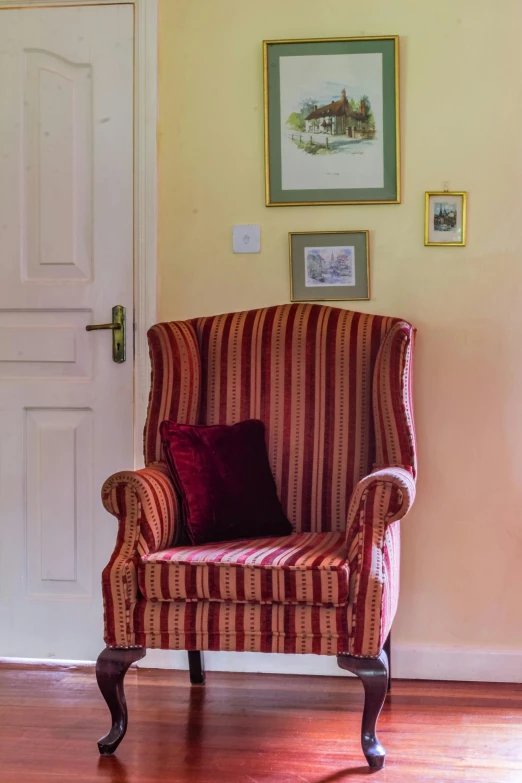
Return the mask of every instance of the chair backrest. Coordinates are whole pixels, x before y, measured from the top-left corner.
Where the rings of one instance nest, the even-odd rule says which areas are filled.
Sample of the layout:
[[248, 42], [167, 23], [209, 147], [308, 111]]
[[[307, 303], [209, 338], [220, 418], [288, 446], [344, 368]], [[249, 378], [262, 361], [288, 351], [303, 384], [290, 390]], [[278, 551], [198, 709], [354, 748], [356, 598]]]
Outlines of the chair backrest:
[[345, 529], [349, 499], [355, 484], [375, 467], [399, 465], [415, 472], [415, 446], [411, 400], [411, 358], [414, 329], [404, 321], [318, 305], [294, 304], [155, 325], [149, 332], [152, 367], [152, 383], [144, 442], [146, 464], [163, 459], [158, 428], [164, 417], [187, 423], [216, 424], [258, 418], [265, 422], [268, 455], [282, 504], [296, 531], [340, 531]]

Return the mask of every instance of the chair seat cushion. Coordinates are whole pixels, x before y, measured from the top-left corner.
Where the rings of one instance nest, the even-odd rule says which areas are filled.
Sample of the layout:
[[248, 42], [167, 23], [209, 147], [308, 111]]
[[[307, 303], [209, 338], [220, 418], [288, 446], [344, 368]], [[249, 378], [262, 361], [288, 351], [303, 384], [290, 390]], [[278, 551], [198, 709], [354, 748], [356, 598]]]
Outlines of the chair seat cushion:
[[345, 533], [301, 533], [277, 538], [246, 539], [199, 546], [174, 548], [143, 556], [138, 569], [139, 588], [144, 597], [152, 601], [214, 601], [238, 603], [274, 603], [342, 606], [348, 601], [349, 579]]

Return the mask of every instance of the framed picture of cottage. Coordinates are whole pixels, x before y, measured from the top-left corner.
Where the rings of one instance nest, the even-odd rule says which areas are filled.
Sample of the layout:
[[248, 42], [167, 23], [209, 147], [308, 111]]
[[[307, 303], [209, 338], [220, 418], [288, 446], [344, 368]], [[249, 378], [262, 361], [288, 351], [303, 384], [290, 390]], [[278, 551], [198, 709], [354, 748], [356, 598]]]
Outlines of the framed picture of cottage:
[[467, 192], [455, 192], [444, 191], [440, 192], [425, 192], [425, 246], [458, 246], [462, 247], [466, 245], [467, 203]]
[[399, 36], [378, 37], [264, 41], [265, 176], [267, 206], [295, 206], [302, 205], [400, 203], [399, 62]]
[[365, 230], [347, 231], [295, 232], [289, 234], [291, 301], [321, 301], [366, 300], [370, 299], [370, 281], [369, 232]]

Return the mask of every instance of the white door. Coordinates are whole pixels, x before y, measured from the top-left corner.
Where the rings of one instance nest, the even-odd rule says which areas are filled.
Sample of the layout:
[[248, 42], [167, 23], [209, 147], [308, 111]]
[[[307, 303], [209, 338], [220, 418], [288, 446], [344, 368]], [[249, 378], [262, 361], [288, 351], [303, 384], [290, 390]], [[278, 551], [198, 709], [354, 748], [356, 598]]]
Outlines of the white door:
[[[117, 525], [100, 504], [101, 483], [114, 471], [133, 466], [133, 7], [125, 4], [112, 6], [28, 8], [0, 11], [0, 656], [93, 659], [103, 647], [100, 574], [114, 547]], [[112, 358], [112, 331], [86, 332], [86, 325], [110, 322], [114, 305], [127, 308], [127, 361], [116, 364]]]

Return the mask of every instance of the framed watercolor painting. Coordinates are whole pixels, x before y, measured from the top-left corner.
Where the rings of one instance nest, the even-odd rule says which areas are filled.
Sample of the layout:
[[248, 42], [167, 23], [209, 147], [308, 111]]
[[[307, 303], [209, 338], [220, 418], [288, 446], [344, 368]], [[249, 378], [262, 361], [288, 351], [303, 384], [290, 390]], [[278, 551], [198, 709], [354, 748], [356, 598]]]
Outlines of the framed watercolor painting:
[[291, 301], [301, 301], [366, 300], [370, 299], [369, 252], [369, 232], [365, 230], [352, 231], [296, 232], [289, 234]]
[[264, 42], [265, 162], [266, 206], [294, 206], [298, 205], [400, 203], [399, 62], [399, 36], [269, 41]]
[[467, 192], [452, 192], [444, 191], [442, 192], [425, 192], [425, 246], [458, 246], [462, 247], [466, 245], [467, 201]]

